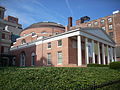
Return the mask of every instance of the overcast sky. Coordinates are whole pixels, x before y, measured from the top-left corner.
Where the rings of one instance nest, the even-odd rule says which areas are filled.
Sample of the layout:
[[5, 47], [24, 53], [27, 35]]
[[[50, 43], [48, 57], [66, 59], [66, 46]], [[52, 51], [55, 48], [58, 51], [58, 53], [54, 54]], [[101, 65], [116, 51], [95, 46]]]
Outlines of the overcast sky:
[[59, 23], [65, 25], [67, 25], [67, 17], [72, 16], [73, 18], [73, 23], [75, 26], [75, 20], [76, 20], [83, 16], [88, 16], [92, 19], [91, 20], [95, 19], [109, 15], [111, 15], [113, 11], [118, 10], [120, 10], [120, 0], [0, 0], [0, 5], [4, 6], [7, 10], [6, 11], [5, 16], [11, 15], [19, 18], [19, 23], [23, 25], [23, 28], [25, 28], [31, 24], [44, 21], [49, 21]]

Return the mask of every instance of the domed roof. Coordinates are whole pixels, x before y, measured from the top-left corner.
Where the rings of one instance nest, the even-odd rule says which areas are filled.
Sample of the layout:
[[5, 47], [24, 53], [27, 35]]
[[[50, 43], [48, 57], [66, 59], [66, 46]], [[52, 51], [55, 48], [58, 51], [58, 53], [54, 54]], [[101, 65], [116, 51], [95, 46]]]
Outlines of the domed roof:
[[46, 27], [55, 27], [64, 28], [62, 29], [66, 28], [62, 25], [54, 22], [37, 22], [39, 23], [35, 23], [24, 29], [25, 30], [26, 29], [33, 28]]

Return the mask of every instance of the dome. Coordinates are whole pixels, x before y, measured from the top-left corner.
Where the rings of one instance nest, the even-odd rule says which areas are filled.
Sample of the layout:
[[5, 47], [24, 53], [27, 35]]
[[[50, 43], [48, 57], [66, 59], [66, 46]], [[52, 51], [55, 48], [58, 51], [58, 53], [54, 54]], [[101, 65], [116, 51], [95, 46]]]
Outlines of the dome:
[[24, 30], [27, 29], [33, 28], [46, 27], [55, 27], [64, 28], [62, 29], [66, 28], [62, 25], [54, 22], [37, 22], [39, 23], [35, 23], [24, 29]]

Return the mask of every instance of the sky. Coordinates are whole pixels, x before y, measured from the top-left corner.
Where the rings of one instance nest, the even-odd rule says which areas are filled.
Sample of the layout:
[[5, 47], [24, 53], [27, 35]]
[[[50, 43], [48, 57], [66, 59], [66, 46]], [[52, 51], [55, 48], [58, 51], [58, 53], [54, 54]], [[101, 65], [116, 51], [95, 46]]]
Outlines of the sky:
[[98, 19], [98, 18], [106, 16], [111, 15], [113, 11], [120, 10], [120, 0], [0, 0], [0, 6], [4, 6], [7, 9], [5, 13], [5, 16], [9, 16], [8, 15], [17, 17], [18, 19], [19, 17], [19, 23], [22, 24], [23, 28], [25, 28], [34, 23], [45, 21], [55, 22], [63, 25], [67, 25], [68, 21], [67, 19], [70, 15], [73, 19], [73, 25], [75, 25], [75, 21], [81, 17], [85, 16], [89, 16], [90, 18], [90, 20]]

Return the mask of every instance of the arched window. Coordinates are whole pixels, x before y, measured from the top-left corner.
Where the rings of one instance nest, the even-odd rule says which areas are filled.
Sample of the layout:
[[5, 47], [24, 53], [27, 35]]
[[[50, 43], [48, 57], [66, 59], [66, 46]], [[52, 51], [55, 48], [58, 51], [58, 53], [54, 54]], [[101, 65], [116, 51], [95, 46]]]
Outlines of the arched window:
[[26, 40], [24, 38], [21, 43], [24, 44], [26, 43]]
[[23, 51], [20, 55], [20, 66], [25, 66], [25, 53]]
[[34, 66], [35, 64], [35, 56], [36, 56], [34, 52], [31, 54], [31, 66]]

